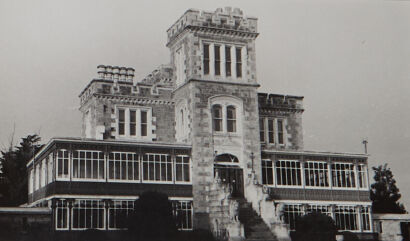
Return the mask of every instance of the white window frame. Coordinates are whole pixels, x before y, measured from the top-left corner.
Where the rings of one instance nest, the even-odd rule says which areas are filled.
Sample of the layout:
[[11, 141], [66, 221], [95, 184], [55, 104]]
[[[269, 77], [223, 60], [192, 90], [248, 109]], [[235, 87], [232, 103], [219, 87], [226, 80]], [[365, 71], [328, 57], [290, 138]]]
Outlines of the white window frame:
[[[141, 160], [140, 155], [134, 152], [125, 152], [113, 151], [108, 154], [107, 161], [107, 178], [108, 182], [115, 182], [134, 183], [140, 183], [141, 181]], [[119, 162], [121, 167], [125, 163], [126, 165], [126, 179], [118, 178], [110, 178], [110, 163], [113, 162], [113, 168], [114, 166], [113, 174], [115, 177], [115, 162]], [[132, 173], [133, 173], [133, 177], [135, 177], [135, 165], [137, 165], [138, 175], [138, 179], [128, 179], [128, 172], [129, 162], [134, 167]], [[134, 155], [136, 159], [134, 160], [128, 160], [129, 155]], [[122, 160], [122, 155], [126, 155], [127, 159], [127, 160]], [[120, 159], [118, 160], [117, 161], [116, 154], [120, 155]], [[121, 168], [120, 169], [120, 175], [122, 178], [122, 168]], [[114, 155], [114, 159], [111, 159], [111, 155]]]
[[[190, 212], [191, 221], [190, 219], [190, 221], [191, 227], [178, 227], [179, 230], [185, 230], [183, 231], [193, 230], [193, 204], [191, 200], [174, 200], [172, 201], [173, 211], [173, 216], [176, 217], [177, 212], [180, 211]], [[187, 216], [184, 223], [189, 223], [188, 218]], [[185, 209], [184, 207], [185, 204]], [[188, 206], [189, 204], [189, 208]]]
[[[174, 175], [175, 183], [178, 184], [192, 184], [192, 166], [191, 157], [188, 155], [176, 155], [175, 158], [174, 165], [173, 170], [174, 168]], [[185, 168], [188, 168], [189, 181], [177, 181], [177, 165], [181, 165], [182, 167], [182, 179], [184, 179], [184, 172]], [[177, 162], [177, 158], [179, 157], [184, 158], [188, 158], [188, 164], [183, 164], [185, 163], [179, 164]]]
[[[261, 136], [262, 132], [264, 136], [264, 140], [259, 142], [270, 146], [276, 146], [283, 147], [287, 145], [287, 132], [286, 128], [287, 124], [287, 119], [284, 117], [260, 117], [260, 122], [262, 119], [263, 123], [263, 129], [262, 131], [261, 126], [259, 131]], [[278, 121], [282, 121], [283, 131], [282, 136], [283, 134], [283, 143], [279, 143], [279, 134]], [[272, 131], [269, 127], [269, 122], [273, 120], [273, 128]], [[273, 142], [270, 141], [269, 134], [271, 132], [273, 132]]]
[[[354, 163], [342, 162], [333, 162], [330, 164], [331, 168], [331, 174], [330, 179], [331, 177], [331, 183], [332, 189], [347, 190], [357, 189], [358, 184], [357, 183], [357, 175], [356, 168]], [[340, 185], [336, 185], [334, 184], [343, 183], [342, 179], [333, 179], [338, 177], [333, 175], [335, 175], [336, 172], [344, 173], [342, 172], [347, 169], [341, 170], [335, 170], [333, 167], [337, 165], [342, 165], [347, 166], [345, 165], [352, 166], [354, 170], [350, 170], [349, 168], [349, 175], [352, 171], [354, 176], [352, 177], [350, 177], [352, 182], [353, 180], [355, 185], [350, 187], [341, 187]], [[346, 179], [346, 176], [344, 176], [342, 177]], [[336, 183], [334, 183], [334, 180], [336, 180]]]
[[[276, 187], [283, 188], [302, 188], [304, 183], [302, 171], [303, 171], [302, 164], [299, 160], [293, 160], [283, 159], [279, 159], [281, 160], [276, 160], [274, 164], [275, 172], [275, 179]], [[300, 182], [300, 184], [296, 185], [289, 185], [289, 180], [292, 182], [292, 176], [290, 177], [291, 179], [288, 179], [287, 174], [287, 170], [286, 172], [287, 167], [279, 167], [276, 165], [280, 162], [290, 162], [290, 163], [294, 162], [295, 164], [295, 168], [290, 167], [291, 171], [293, 169], [295, 169], [297, 174], [298, 171], [296, 170], [299, 170]], [[286, 184], [282, 184], [280, 180], [280, 182], [278, 181], [279, 175], [278, 177], [277, 172], [278, 168], [280, 170], [286, 170], [280, 173], [282, 178], [282, 174], [285, 173], [286, 175]], [[299, 163], [299, 168], [296, 167], [296, 164]], [[298, 176], [296, 176], [296, 181], [298, 180]]]
[[[310, 161], [306, 161], [303, 163], [304, 179], [304, 185], [306, 189], [326, 189], [330, 188], [331, 184], [329, 169], [329, 163], [325, 161], [316, 161], [308, 160]], [[326, 180], [328, 185], [324, 186], [316, 185], [316, 174], [320, 175], [318, 176], [320, 184], [320, 176], [323, 173], [327, 174], [324, 180]], [[313, 171], [314, 181], [314, 185], [310, 185], [310, 183], [307, 183], [306, 180], [307, 178], [308, 180], [311, 175]], [[316, 169], [315, 164], [319, 165], [322, 164], [323, 168], [317, 167]], [[313, 167], [310, 167], [309, 164], [313, 164]], [[307, 167], [307, 169], [305, 165], [309, 166]]]
[[[132, 212], [134, 211], [135, 205], [134, 207], [135, 200], [112, 200], [112, 203], [110, 203], [107, 209], [107, 213], [108, 221], [107, 226], [108, 230], [125, 230], [128, 228], [124, 227], [126, 228], [111, 227], [111, 222], [110, 224], [111, 216], [111, 210], [114, 210], [114, 212], [117, 210], [126, 210], [127, 214], [127, 216]], [[121, 208], [123, 207], [117, 208], [119, 207], [115, 204], [118, 204], [118, 202], [121, 207], [123, 202], [126, 202], [126, 208]], [[132, 208], [129, 207], [132, 206]]]
[[[101, 182], [105, 182], [106, 180], [106, 160], [104, 152], [96, 150], [88, 150], [78, 149], [72, 151], [71, 165], [72, 181], [84, 181]], [[97, 153], [97, 177], [98, 175], [99, 177], [101, 161], [104, 169], [103, 174], [104, 176], [100, 178], [92, 178], [87, 177], [87, 161], [91, 161], [91, 176], [93, 176], [94, 164], [94, 160], [93, 153]], [[74, 163], [77, 162], [77, 172], [80, 173], [80, 161], [82, 160], [81, 155], [81, 153], [84, 153], [84, 178], [80, 177], [74, 177]], [[87, 159], [87, 152], [91, 152], [91, 159]], [[78, 156], [76, 159], [74, 156], [74, 152], [78, 152]], [[102, 154], [102, 158], [98, 158], [99, 155]]]
[[[141, 107], [120, 106], [116, 106], [116, 129], [117, 127], [116, 134], [116, 139], [135, 140], [143, 140], [152, 141], [153, 136], [152, 133], [152, 108], [148, 107], [140, 106]], [[141, 112], [146, 110], [147, 114], [147, 135], [142, 137], [141, 132]], [[136, 134], [131, 136], [130, 131], [130, 112], [131, 110], [136, 112]], [[119, 134], [119, 110], [124, 110], [124, 134], [122, 135]]]
[[[55, 213], [55, 229], [58, 230], [69, 230], [69, 209], [67, 200], [63, 199], [59, 199], [61, 200], [56, 200]], [[58, 219], [60, 218], [58, 214], [58, 210], [60, 209], [65, 209], [66, 215], [66, 227], [60, 228], [58, 226]], [[66, 205], [62, 207], [60, 207], [59, 203], [63, 203]]]
[[[369, 189], [368, 178], [368, 172], [367, 165], [363, 163], [359, 163], [358, 165], [357, 163], [357, 187], [360, 189], [367, 190]], [[361, 180], [363, 184], [364, 182], [364, 186], [361, 187]]]
[[[141, 157], [140, 161], [141, 169], [141, 182], [144, 183], [159, 183], [170, 184], [174, 183], [175, 178], [174, 173], [175, 169], [174, 168], [174, 160], [173, 162], [172, 157], [170, 154], [162, 153], [144, 153], [140, 155]], [[148, 174], [150, 171], [150, 165], [149, 165], [151, 162], [154, 163], [154, 179], [156, 179], [155, 162], [156, 164], [155, 157], [156, 156], [160, 156], [160, 168], [161, 166], [162, 161], [161, 160], [161, 156], [165, 156], [165, 160], [167, 159], [166, 157], [169, 157], [169, 162], [165, 162], [166, 169], [167, 171], [167, 163], [171, 163], [171, 171], [170, 169], [171, 175], [171, 180], [167, 181], [168, 180], [162, 181], [164, 180], [156, 180], [149, 179], [145, 180], [144, 171], [144, 163], [147, 163], [148, 169]], [[149, 155], [153, 156], [154, 157], [154, 161], [150, 161]], [[145, 161], [144, 160], [144, 156], [147, 155], [148, 159], [149, 160]], [[161, 179], [161, 175], [162, 173], [161, 168], [160, 170], [160, 179]]]
[[[87, 208], [81, 208], [83, 207], [77, 208], [75, 206], [78, 201], [79, 203], [82, 201], [88, 202], [86, 201], [97, 202], [99, 206], [101, 202], [102, 203], [102, 207], [96, 208], [91, 207], [90, 209], [102, 209], [103, 211], [103, 226], [99, 228], [94, 228], [92, 229], [105, 230], [106, 224], [106, 213], [105, 204], [102, 200], [98, 199], [75, 199], [75, 200], [71, 209], [71, 229], [74, 230], [84, 230], [89, 229], [92, 227], [78, 228], [74, 228], [74, 210], [77, 209], [86, 209], [87, 211]], [[87, 218], [88, 217], [84, 218], [87, 219]], [[92, 212], [91, 213], [92, 215]]]
[[[339, 227], [338, 226], [338, 231], [351, 231], [356, 232], [360, 231], [360, 224], [357, 222], [360, 221], [356, 208], [354, 205], [337, 205], [335, 208], [334, 212], [335, 222], [337, 227], [337, 223], [341, 221], [337, 218], [336, 214], [345, 215], [354, 215], [354, 224], [356, 228], [357, 229], [339, 229]], [[353, 212], [350, 212], [350, 210], [353, 210]]]
[[[71, 170], [71, 152], [66, 149], [58, 149], [56, 152], [56, 167], [55, 172], [56, 180], [59, 181], [66, 181], [70, 180]], [[61, 159], [62, 167], [62, 176], [60, 177], [58, 173], [59, 167], [59, 161], [60, 157], [62, 160]], [[67, 161], [67, 174], [64, 174], [65, 169], [64, 168], [64, 162]], [[60, 151], [62, 152], [63, 156], [61, 158], [60, 156]], [[67, 152], [67, 157], [64, 157], [64, 153]]]

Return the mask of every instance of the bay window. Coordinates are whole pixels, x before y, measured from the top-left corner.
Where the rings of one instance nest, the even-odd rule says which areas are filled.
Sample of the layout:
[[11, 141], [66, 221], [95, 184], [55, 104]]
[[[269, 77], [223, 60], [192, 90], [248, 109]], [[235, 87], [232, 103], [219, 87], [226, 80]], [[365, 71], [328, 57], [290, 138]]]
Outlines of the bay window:
[[69, 166], [70, 168], [69, 161], [69, 151], [64, 149], [61, 149], [57, 151], [57, 159], [56, 166], [57, 174], [56, 172], [57, 179], [69, 179]]

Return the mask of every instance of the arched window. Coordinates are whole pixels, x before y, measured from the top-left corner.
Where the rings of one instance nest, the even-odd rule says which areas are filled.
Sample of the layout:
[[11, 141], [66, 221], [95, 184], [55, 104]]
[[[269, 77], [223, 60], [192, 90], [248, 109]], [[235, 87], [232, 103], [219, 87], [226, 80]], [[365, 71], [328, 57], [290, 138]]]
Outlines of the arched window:
[[216, 131], [222, 131], [222, 109], [221, 105], [213, 105], [212, 110], [213, 126], [213, 130]]
[[182, 108], [180, 111], [180, 127], [182, 132], [184, 132], [184, 113]]
[[234, 106], [228, 106], [226, 110], [228, 111], [226, 112], [227, 118], [227, 131], [230, 132], [236, 132], [236, 110]]
[[237, 157], [233, 155], [229, 154], [220, 154], [215, 157], [215, 162], [222, 163], [220, 162], [225, 163], [238, 163], [239, 161]]

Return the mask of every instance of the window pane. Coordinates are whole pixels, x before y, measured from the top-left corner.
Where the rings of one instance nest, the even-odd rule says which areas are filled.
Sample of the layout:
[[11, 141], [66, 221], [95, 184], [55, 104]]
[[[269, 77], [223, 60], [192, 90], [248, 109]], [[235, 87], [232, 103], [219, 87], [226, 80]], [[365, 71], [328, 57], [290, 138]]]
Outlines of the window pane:
[[231, 76], [231, 46], [225, 46], [225, 70], [226, 76]]
[[147, 136], [147, 111], [141, 111], [141, 136]]
[[242, 64], [241, 60], [242, 62], [241, 48], [236, 48], [236, 73], [238, 78], [241, 77], [242, 77]]
[[215, 66], [215, 75], [220, 75], [220, 64], [221, 66], [220, 57], [220, 46], [216, 45], [214, 46], [214, 50]]
[[209, 44], [205, 44], [203, 45], [204, 53], [203, 62], [204, 70], [204, 74], [207, 75], [209, 74]]
[[119, 130], [119, 135], [124, 135], [125, 133], [125, 110], [121, 109], [119, 109], [119, 128], [118, 132]]

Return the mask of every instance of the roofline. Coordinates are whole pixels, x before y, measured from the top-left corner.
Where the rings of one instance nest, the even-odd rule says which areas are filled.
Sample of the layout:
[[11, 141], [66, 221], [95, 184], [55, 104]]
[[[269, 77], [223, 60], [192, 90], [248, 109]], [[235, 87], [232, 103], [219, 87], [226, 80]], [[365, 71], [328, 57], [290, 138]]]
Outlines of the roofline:
[[134, 141], [120, 140], [100, 140], [83, 138], [67, 137], [54, 137], [49, 140], [49, 141], [41, 150], [37, 152], [35, 156], [26, 164], [26, 168], [27, 167], [32, 164], [33, 160], [37, 158], [46, 150], [53, 144], [57, 142], [83, 143], [102, 144], [131, 145], [146, 146], [165, 147], [184, 148], [188, 149], [192, 147], [190, 144], [181, 143], [163, 142]]
[[267, 97], [271, 96], [280, 97], [293, 98], [300, 99], [304, 99], [304, 96], [288, 95], [282, 94], [268, 93], [262, 92], [258, 92], [258, 96], [259, 94], [263, 95], [267, 95]]
[[289, 151], [283, 150], [266, 150], [262, 149], [261, 152], [276, 154], [284, 154], [303, 155], [307, 155], [326, 156], [330, 156], [345, 157], [362, 158], [366, 158], [366, 159], [370, 156], [369, 154], [349, 153], [328, 152], [312, 151], [303, 150], [301, 151], [287, 150]]

